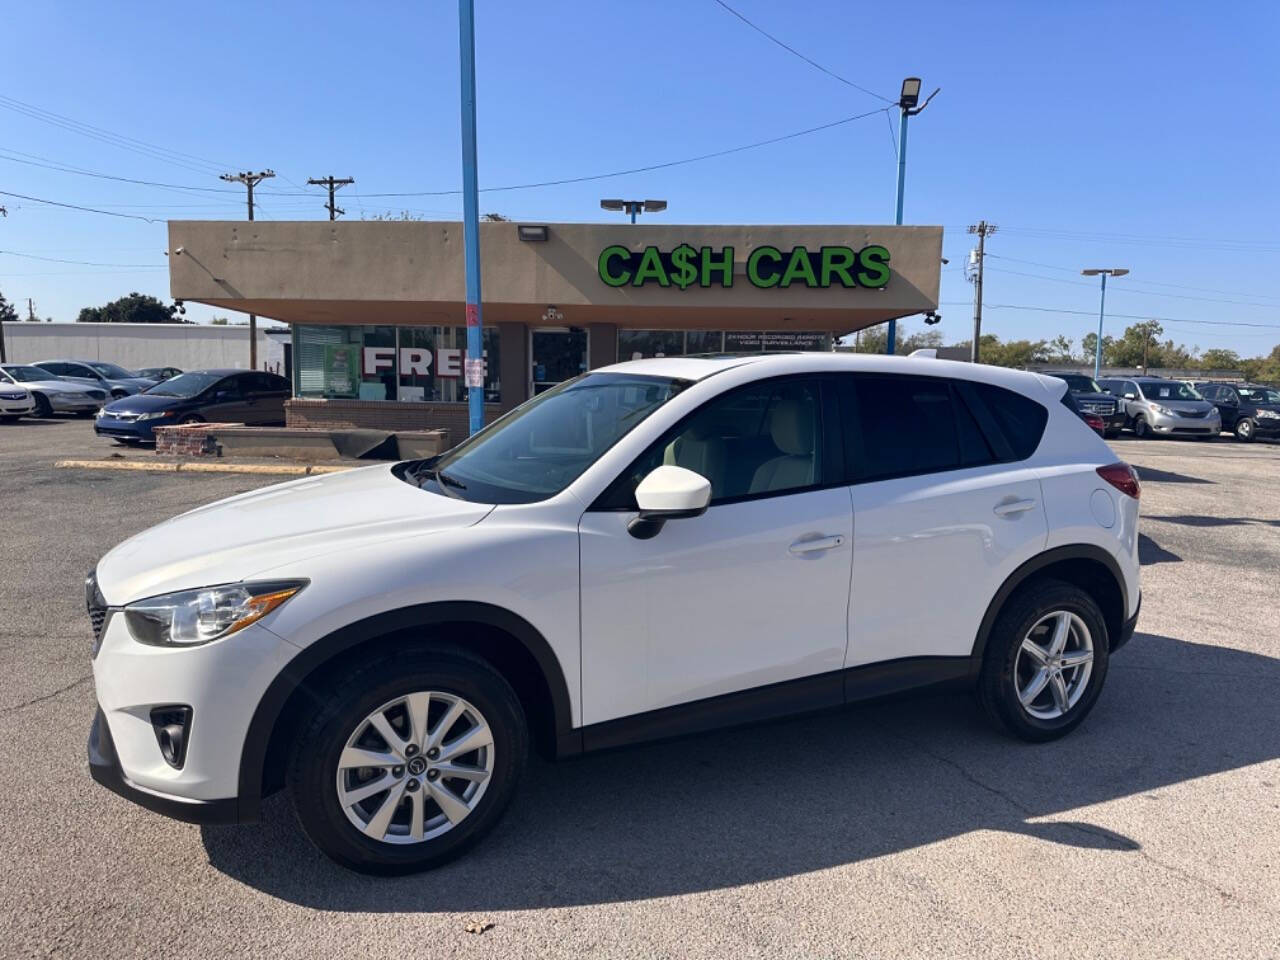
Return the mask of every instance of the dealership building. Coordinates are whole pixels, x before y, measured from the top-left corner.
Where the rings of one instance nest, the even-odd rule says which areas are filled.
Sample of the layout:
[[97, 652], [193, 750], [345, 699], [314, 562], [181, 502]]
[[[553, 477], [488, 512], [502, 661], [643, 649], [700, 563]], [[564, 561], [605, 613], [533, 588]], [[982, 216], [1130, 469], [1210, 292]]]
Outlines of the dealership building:
[[397, 429], [447, 428], [454, 442], [467, 434], [467, 383], [483, 381], [486, 421], [580, 372], [631, 358], [706, 353], [829, 349], [836, 337], [891, 319], [937, 310], [943, 228], [879, 226], [665, 226], [616, 224], [483, 222], [480, 227], [483, 292], [484, 354], [481, 364], [467, 363], [463, 229], [457, 222], [282, 222], [174, 221], [169, 224], [171, 296], [280, 321], [291, 329], [294, 396], [286, 405], [289, 425]]

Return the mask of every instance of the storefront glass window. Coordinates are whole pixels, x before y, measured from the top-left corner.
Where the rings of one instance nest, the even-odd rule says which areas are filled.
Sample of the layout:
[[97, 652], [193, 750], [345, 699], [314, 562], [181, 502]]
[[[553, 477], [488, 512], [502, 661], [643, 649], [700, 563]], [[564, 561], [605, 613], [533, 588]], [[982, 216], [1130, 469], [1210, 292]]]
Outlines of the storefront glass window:
[[[294, 327], [297, 378], [296, 389], [299, 396], [384, 400], [460, 402], [468, 399], [463, 377], [466, 348], [465, 327], [419, 326], [323, 326], [301, 325]], [[500, 403], [499, 358], [499, 332], [496, 327], [487, 327], [483, 338], [486, 367], [485, 400], [490, 403]]]
[[680, 356], [684, 354], [684, 332], [669, 330], [627, 330], [623, 329], [618, 331], [618, 360], [623, 361], [664, 356]]
[[691, 330], [686, 333], [686, 354], [713, 354], [723, 352], [723, 333], [719, 331]]

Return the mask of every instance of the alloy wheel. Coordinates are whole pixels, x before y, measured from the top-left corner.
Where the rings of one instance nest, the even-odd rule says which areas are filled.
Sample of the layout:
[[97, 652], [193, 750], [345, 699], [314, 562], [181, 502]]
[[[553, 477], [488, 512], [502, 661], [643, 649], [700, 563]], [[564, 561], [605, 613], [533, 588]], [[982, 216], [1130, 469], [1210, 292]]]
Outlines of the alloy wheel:
[[374, 710], [355, 727], [339, 756], [336, 783], [338, 801], [349, 821], [366, 836], [377, 841], [396, 844], [412, 844], [434, 839], [454, 828], [473, 812], [487, 789], [494, 767], [494, 738], [488, 722], [475, 706], [455, 694], [437, 691], [419, 691], [393, 699]]
[[1252, 438], [1253, 430], [1253, 423], [1247, 419], [1242, 419], [1237, 423], [1235, 432], [1238, 437], [1243, 440], [1248, 440]]
[[1014, 661], [1014, 679], [1019, 701], [1028, 715], [1041, 720], [1057, 720], [1064, 716], [1077, 704], [1087, 688], [1093, 667], [1094, 651], [1091, 633], [1082, 619], [1071, 611], [1057, 610], [1039, 619], [1023, 639]]

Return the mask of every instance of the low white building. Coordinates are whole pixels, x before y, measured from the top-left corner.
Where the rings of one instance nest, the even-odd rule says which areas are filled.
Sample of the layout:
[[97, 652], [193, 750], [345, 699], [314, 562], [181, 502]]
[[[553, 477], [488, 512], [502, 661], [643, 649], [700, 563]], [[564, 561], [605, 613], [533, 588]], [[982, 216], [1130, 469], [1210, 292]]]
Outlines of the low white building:
[[[9, 322], [2, 326], [8, 362], [32, 362], [55, 359], [99, 360], [112, 362], [130, 370], [146, 367], [174, 366], [184, 370], [211, 368], [249, 368], [249, 332], [246, 326], [186, 324], [63, 323]], [[290, 338], [286, 327], [273, 336], [260, 326], [257, 331], [258, 368], [285, 374], [285, 346]]]

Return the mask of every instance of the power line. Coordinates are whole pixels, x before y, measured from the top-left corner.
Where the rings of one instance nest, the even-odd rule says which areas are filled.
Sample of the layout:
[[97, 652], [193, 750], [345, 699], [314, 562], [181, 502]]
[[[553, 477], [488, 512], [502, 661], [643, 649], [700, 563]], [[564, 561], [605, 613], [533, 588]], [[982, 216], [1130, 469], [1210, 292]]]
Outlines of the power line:
[[[227, 166], [204, 158], [163, 147], [76, 120], [43, 108], [0, 94], [0, 107], [83, 136], [156, 159], [203, 173], [211, 172], [203, 168], [223, 169]], [[201, 165], [197, 167], [191, 160]]]
[[714, 0], [719, 6], [748, 26], [774, 43], [823, 73], [849, 86], [889, 104], [897, 105], [897, 101], [881, 95], [846, 78], [825, 67], [768, 32], [736, 10], [723, 0]]
[[227, 194], [237, 194], [238, 191], [223, 188], [165, 183], [101, 173], [65, 164], [43, 157], [18, 151], [8, 147], [0, 147], [4, 151], [17, 156], [8, 156], [0, 153], [0, 159], [48, 169], [106, 180], [173, 190]]
[[[1174, 323], [1266, 329], [1280, 329], [1280, 324], [1274, 324], [1238, 321], [1197, 320], [1154, 315], [1134, 315], [1108, 312], [1107, 318], [1138, 320], [1152, 320], [1164, 323]], [[1013, 309], [1083, 316], [1095, 318], [1097, 312], [1017, 304], [987, 304], [987, 309]], [[948, 301], [947, 305], [968, 305], [963, 301]]]
[[[1132, 296], [1155, 296], [1203, 302], [1250, 306], [1277, 310], [1280, 304], [1197, 296], [1159, 291], [1127, 289], [1132, 285], [1127, 282], [1121, 287], [1117, 287], [1114, 292]], [[996, 266], [992, 268], [1003, 274], [1039, 279], [1045, 281], [1093, 287], [1094, 285], [1086, 281], [1049, 276], [1013, 270]], [[1043, 264], [1036, 264], [1051, 269], [1066, 269]], [[996, 254], [988, 254], [991, 258], [997, 258]], [[1000, 257], [1000, 259], [1014, 260], [1014, 258]]]
[[7, 196], [58, 207], [105, 215], [138, 220], [150, 223], [161, 222], [157, 219], [133, 214], [111, 211], [85, 206], [44, 199], [1, 190], [0, 195]]
[[161, 269], [168, 269], [164, 264], [103, 263], [78, 260], [49, 257], [7, 250], [0, 250], [0, 255], [4, 255], [47, 262], [102, 267], [123, 267]]
[[331, 174], [324, 178], [308, 178], [307, 184], [318, 186], [326, 186], [328, 191], [328, 201], [325, 207], [329, 214], [329, 220], [333, 222], [339, 214], [345, 215], [345, 211], [337, 207], [335, 201], [335, 194], [336, 190], [355, 183], [354, 178], [336, 178]]

